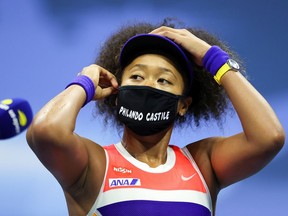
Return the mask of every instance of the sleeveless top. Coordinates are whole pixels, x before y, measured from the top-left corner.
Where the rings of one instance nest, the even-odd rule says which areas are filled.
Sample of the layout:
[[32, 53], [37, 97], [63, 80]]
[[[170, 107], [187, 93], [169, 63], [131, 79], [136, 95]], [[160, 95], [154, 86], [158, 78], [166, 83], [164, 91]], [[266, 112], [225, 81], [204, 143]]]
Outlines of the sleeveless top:
[[105, 175], [100, 192], [93, 206], [87, 216], [149, 216], [173, 216], [177, 215], [186, 216], [212, 216], [212, 204], [210, 194], [207, 186], [202, 175], [187, 148], [180, 149], [178, 146], [169, 146], [167, 150], [167, 159], [166, 163], [155, 168], [151, 168], [145, 163], [139, 161], [129, 154], [129, 152], [123, 147], [121, 143], [104, 147], [106, 155], [106, 170]]

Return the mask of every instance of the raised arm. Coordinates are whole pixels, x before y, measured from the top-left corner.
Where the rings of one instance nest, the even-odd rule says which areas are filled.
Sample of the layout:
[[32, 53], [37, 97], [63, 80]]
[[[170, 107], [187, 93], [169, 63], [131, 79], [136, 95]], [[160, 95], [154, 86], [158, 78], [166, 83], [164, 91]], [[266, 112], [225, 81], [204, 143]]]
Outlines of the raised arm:
[[226, 186], [249, 176], [257, 172], [273, 159], [276, 154], [280, 151], [284, 143], [285, 135], [284, 131], [279, 121], [274, 112], [268, 103], [256, 89], [238, 72], [229, 71], [222, 77], [221, 82], [229, 97], [237, 113], [242, 125], [243, 132], [234, 136], [222, 139], [213, 146], [211, 157], [211, 161], [214, 169], [220, 182], [222, 187]]
[[[213, 138], [208, 141], [213, 143], [209, 152], [210, 163], [218, 181], [220, 187], [224, 187], [247, 177], [255, 173], [264, 167], [280, 150], [284, 143], [285, 135], [284, 130], [271, 107], [261, 95], [240, 73], [230, 70], [222, 76], [221, 83], [228, 95], [239, 117], [243, 128], [243, 132], [233, 136], [225, 138]], [[182, 46], [192, 54], [197, 64], [201, 66], [203, 57], [211, 47], [210, 45], [198, 38], [188, 31], [184, 29], [173, 29], [166, 27], [162, 27], [153, 31], [152, 33], [166, 36]]]
[[[87, 139], [81, 137], [74, 133], [76, 118], [86, 99], [86, 93], [82, 87], [78, 85], [71, 85], [52, 99], [37, 113], [32, 123], [27, 132], [27, 141], [31, 148], [46, 168], [48, 168], [64, 188], [68, 188], [84, 176], [89, 162], [89, 150], [93, 149], [94, 156], [99, 158], [100, 162], [105, 160], [102, 147]], [[96, 88], [93, 99], [94, 100], [105, 97], [113, 93], [117, 87], [117, 83], [113, 75], [104, 69], [96, 65], [91, 65], [82, 70], [81, 75], [84, 75], [90, 78]]]

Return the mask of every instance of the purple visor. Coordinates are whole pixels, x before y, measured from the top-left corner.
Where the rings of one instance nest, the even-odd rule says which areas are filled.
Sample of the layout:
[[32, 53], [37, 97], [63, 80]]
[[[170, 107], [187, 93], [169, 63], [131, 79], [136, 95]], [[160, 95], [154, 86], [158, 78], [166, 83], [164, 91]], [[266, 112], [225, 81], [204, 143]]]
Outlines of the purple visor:
[[157, 54], [165, 56], [169, 59], [174, 63], [176, 68], [181, 72], [179, 73], [185, 74], [189, 81], [190, 86], [193, 79], [193, 60], [187, 56], [190, 54], [173, 41], [168, 38], [159, 35], [151, 34], [139, 34], [132, 37], [126, 42], [122, 48], [120, 56], [120, 63], [122, 68], [125, 68], [129, 64], [136, 58], [141, 55], [148, 54]]

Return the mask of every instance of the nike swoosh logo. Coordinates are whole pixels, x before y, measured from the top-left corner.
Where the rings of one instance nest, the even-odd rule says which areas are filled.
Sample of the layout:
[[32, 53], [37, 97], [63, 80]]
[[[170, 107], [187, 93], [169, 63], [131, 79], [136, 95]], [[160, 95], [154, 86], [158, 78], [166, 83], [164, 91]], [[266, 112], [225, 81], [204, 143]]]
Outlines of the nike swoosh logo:
[[188, 177], [186, 177], [182, 175], [181, 174], [181, 179], [184, 181], [188, 181], [193, 178], [196, 174], [195, 172], [194, 174]]

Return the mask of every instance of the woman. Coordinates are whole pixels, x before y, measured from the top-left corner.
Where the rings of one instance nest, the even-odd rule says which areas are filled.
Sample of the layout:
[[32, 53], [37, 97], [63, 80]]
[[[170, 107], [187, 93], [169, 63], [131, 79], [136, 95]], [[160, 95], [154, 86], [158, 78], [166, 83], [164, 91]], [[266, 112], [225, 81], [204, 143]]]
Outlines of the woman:
[[[63, 189], [67, 203], [69, 215], [197, 215], [205, 216], [214, 215], [217, 196], [220, 190], [257, 172], [273, 159], [283, 146], [285, 135], [282, 127], [270, 106], [240, 72], [233, 53], [217, 39], [206, 32], [193, 29], [176, 29], [172, 23], [161, 27], [142, 23], [123, 28], [109, 39], [103, 47], [95, 64], [85, 67], [72, 83], [43, 107], [35, 117], [27, 133], [27, 141], [37, 156], [56, 178]], [[168, 144], [175, 125], [189, 124], [198, 126], [202, 120], [220, 119], [228, 104], [226, 94], [237, 112], [244, 131], [229, 137], [211, 137], [188, 144], [183, 149]], [[82, 107], [92, 100], [97, 101], [99, 113], [106, 115], [106, 122], [111, 121], [123, 126], [122, 140], [117, 144], [105, 147], [74, 133], [76, 118]]]

